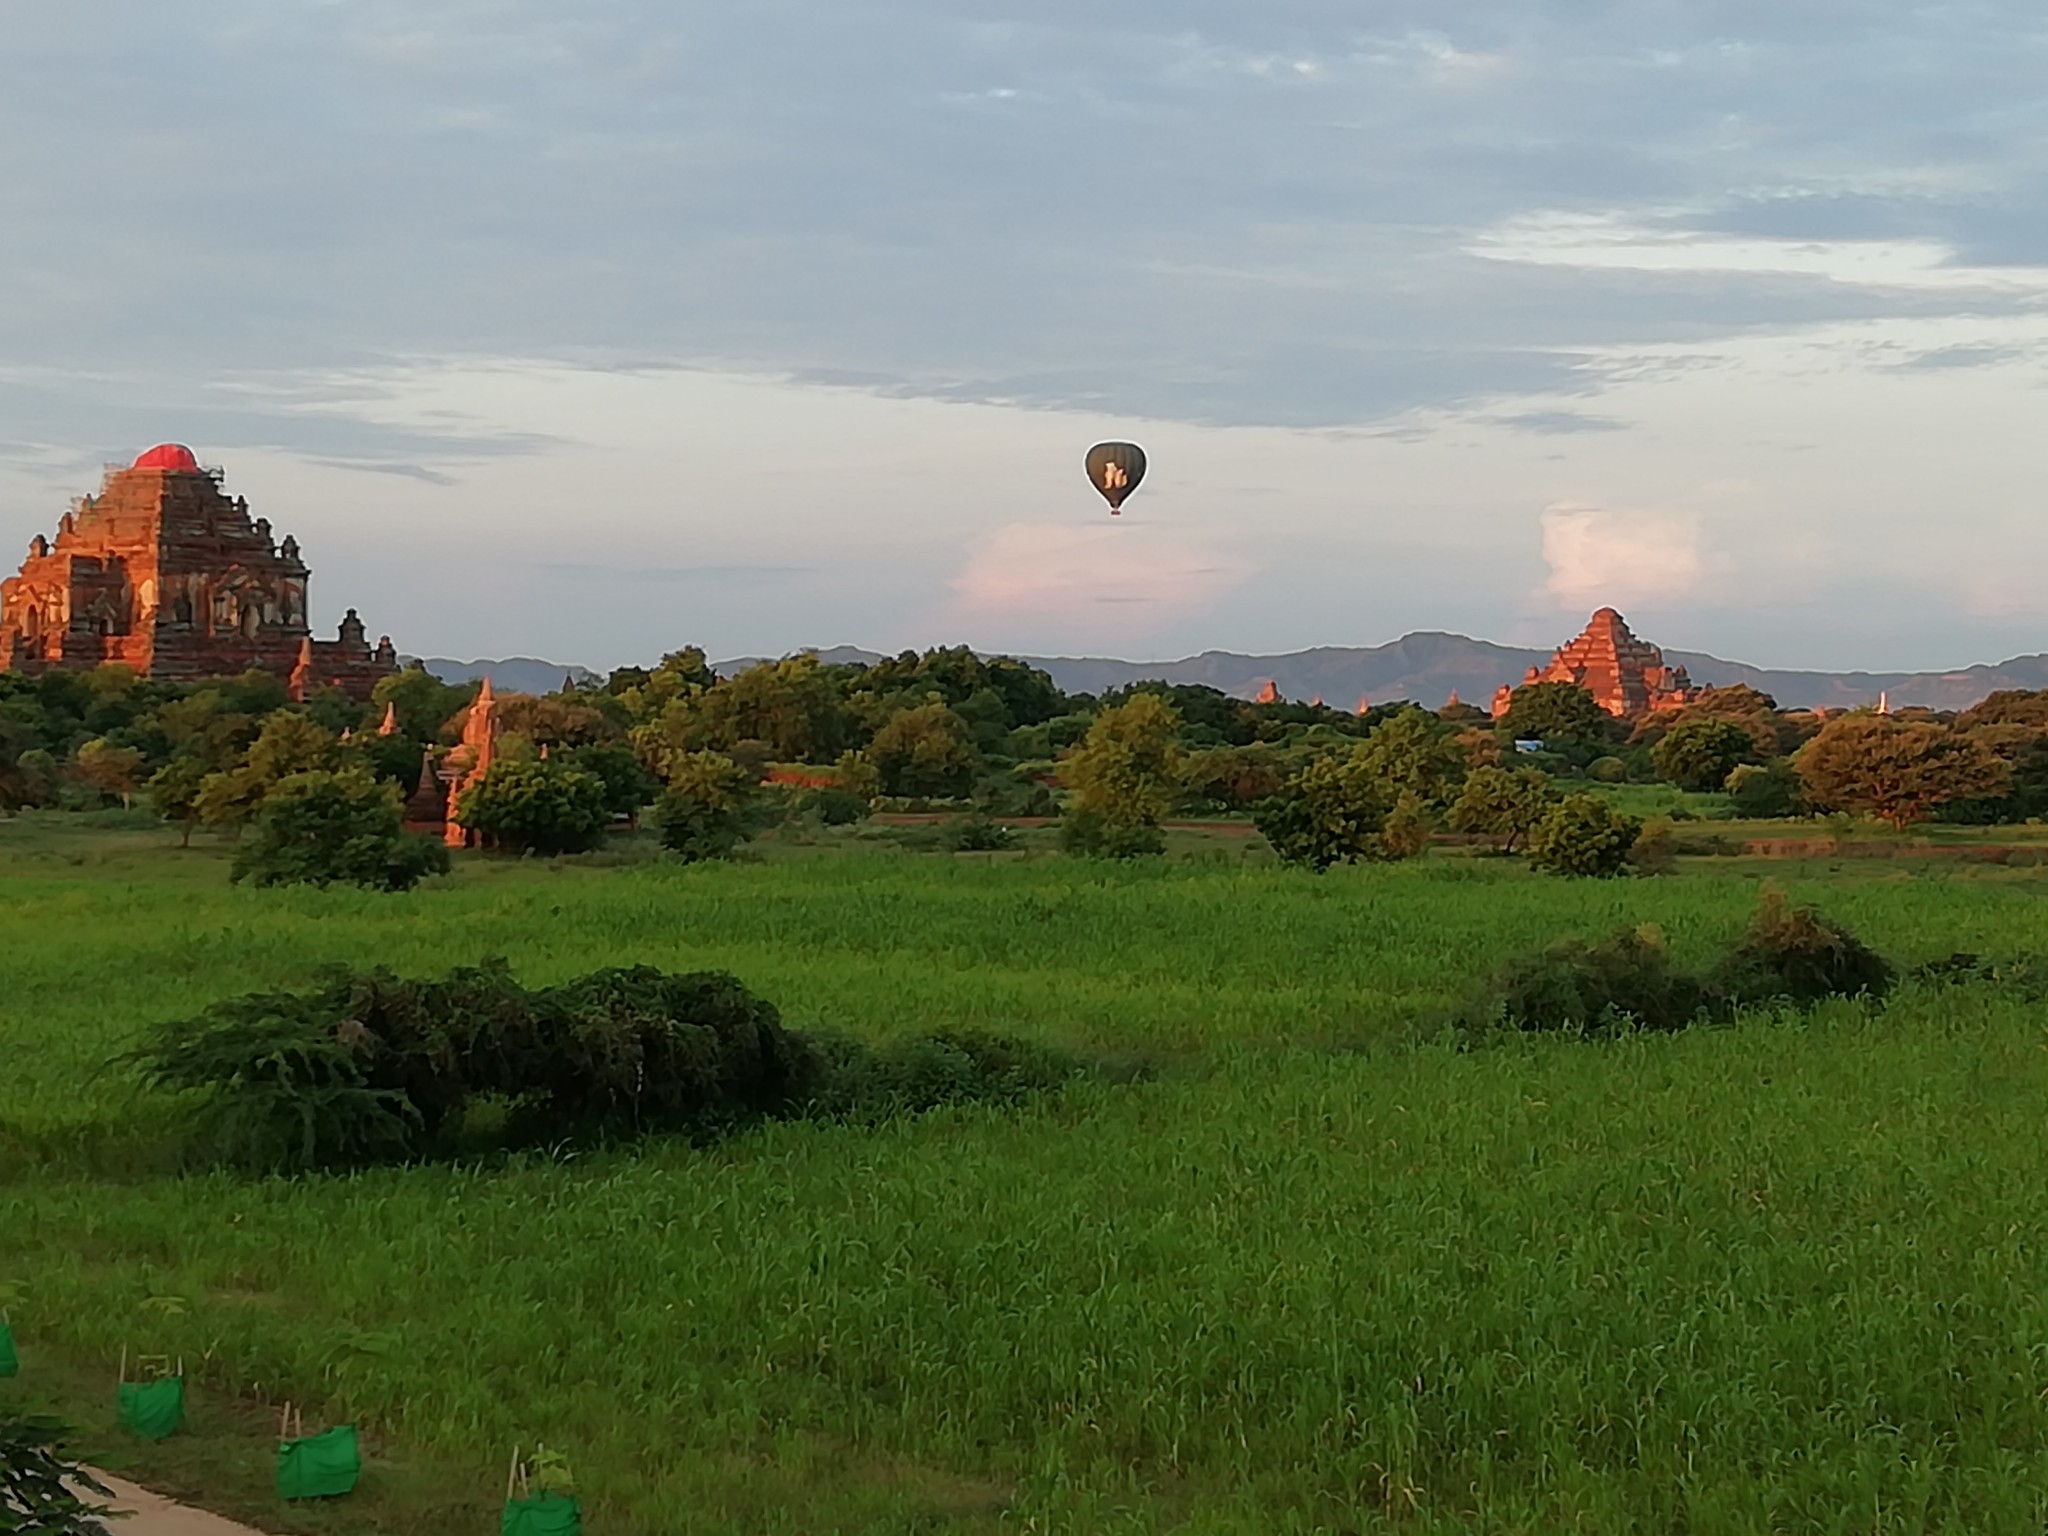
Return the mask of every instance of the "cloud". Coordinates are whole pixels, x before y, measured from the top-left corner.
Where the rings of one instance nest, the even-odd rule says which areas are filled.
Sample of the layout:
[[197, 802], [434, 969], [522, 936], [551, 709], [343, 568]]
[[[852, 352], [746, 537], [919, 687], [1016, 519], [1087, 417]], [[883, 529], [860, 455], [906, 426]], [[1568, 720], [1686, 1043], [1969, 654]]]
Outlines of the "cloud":
[[1083, 527], [1011, 523], [992, 530], [972, 550], [950, 582], [949, 617], [976, 634], [1033, 624], [1046, 631], [1100, 637], [1149, 629], [1210, 604], [1253, 574], [1256, 565], [1226, 554], [1192, 536], [1133, 522]]
[[1550, 571], [1544, 590], [1566, 608], [1675, 598], [1690, 594], [1709, 570], [1702, 555], [1697, 518], [1684, 512], [1636, 510], [1557, 502], [1541, 514], [1542, 555]]

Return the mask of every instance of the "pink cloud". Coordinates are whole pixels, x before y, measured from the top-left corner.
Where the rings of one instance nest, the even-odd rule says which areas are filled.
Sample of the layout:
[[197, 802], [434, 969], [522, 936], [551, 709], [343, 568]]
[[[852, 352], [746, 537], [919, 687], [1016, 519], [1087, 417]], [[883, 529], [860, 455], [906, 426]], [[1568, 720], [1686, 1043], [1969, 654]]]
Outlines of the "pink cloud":
[[1105, 522], [1092, 527], [1014, 523], [999, 527], [982, 539], [950, 582], [952, 596], [946, 607], [948, 619], [982, 633], [995, 629], [1053, 630], [1079, 638], [1139, 636], [1152, 627], [1209, 605], [1251, 575], [1252, 567], [1186, 533], [1150, 524]]

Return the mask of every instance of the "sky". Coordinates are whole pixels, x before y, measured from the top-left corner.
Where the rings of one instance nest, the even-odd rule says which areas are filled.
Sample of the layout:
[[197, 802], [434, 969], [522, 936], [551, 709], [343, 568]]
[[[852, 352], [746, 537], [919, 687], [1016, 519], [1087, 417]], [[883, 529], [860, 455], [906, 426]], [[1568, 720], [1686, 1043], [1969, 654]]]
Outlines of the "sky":
[[[307, 552], [316, 625], [353, 606], [408, 653], [622, 665], [695, 642], [716, 655], [937, 645], [1138, 658], [1379, 643], [1418, 628], [1556, 645], [1609, 602], [1654, 642], [1774, 667], [1936, 669], [2048, 650], [2048, 12], [2018, 0], [1900, 5], [1894, 0], [1263, 0], [858, 0], [10, 0], [0, 38], [0, 553], [24, 546], [115, 463], [165, 439], [186, 442]], [[1082, 453], [1104, 437], [1142, 442], [1152, 472], [1114, 520], [1083, 478]]]

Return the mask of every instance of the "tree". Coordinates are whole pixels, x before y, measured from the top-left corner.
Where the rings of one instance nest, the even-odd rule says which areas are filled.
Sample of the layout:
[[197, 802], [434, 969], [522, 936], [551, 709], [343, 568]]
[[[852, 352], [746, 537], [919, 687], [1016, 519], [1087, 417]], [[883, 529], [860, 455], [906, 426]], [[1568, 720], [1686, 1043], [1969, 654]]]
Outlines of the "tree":
[[1513, 689], [1508, 708], [1497, 725], [1501, 734], [1513, 740], [1540, 740], [1555, 748], [1593, 745], [1606, 739], [1612, 721], [1588, 689], [1569, 682], [1538, 682]]
[[1751, 738], [1751, 751], [1745, 755], [1750, 760], [1766, 760], [1785, 751], [1783, 727], [1774, 698], [1750, 686], [1741, 684], [1701, 689], [1691, 701], [1675, 709], [1656, 711], [1639, 721], [1630, 739], [1632, 746], [1652, 746], [1681, 725], [1706, 719], [1739, 725]]
[[372, 707], [380, 716], [387, 705], [391, 708], [400, 735], [417, 748], [443, 739], [451, 720], [471, 702], [477, 691], [477, 685], [449, 685], [416, 663], [395, 675], [380, 679], [372, 691]]
[[293, 775], [275, 784], [265, 796], [233, 864], [232, 880], [250, 879], [258, 886], [344, 883], [391, 891], [408, 890], [429, 874], [444, 873], [451, 867], [448, 851], [442, 843], [403, 831], [401, 798], [395, 786], [376, 780], [360, 766], [337, 771], [317, 770]]
[[1755, 739], [1743, 726], [1730, 720], [1702, 717], [1679, 723], [1658, 741], [1650, 754], [1658, 776], [1682, 789], [1701, 793], [1722, 790], [1731, 771], [1756, 755]]
[[80, 747], [75, 760], [78, 773], [104, 795], [119, 799], [125, 809], [131, 804], [132, 796], [137, 787], [144, 758], [142, 752], [135, 747], [113, 745], [104, 738], [96, 738]]
[[1396, 798], [1370, 758], [1368, 744], [1340, 753], [1320, 756], [1288, 778], [1277, 793], [1264, 800], [1254, 813], [1254, 824], [1283, 861], [1321, 872], [1338, 863], [1398, 857], [1399, 844], [1389, 844], [1383, 836]]
[[629, 747], [617, 741], [604, 741], [573, 748], [557, 755], [556, 759], [567, 766], [595, 776], [603, 786], [606, 806], [610, 816], [636, 819], [640, 811], [660, 794], [662, 786]]
[[194, 808], [200, 821], [208, 825], [238, 827], [253, 817], [270, 788], [297, 773], [340, 768], [345, 752], [338, 739], [303, 715], [284, 708], [269, 715], [239, 763], [207, 777], [199, 791]]
[[1245, 810], [1280, 789], [1284, 776], [1276, 756], [1265, 746], [1240, 747], [1223, 745], [1188, 754], [1184, 760], [1183, 780], [1188, 800], [1201, 808], [1218, 807], [1227, 810]]
[[754, 824], [751, 812], [756, 782], [740, 766], [721, 754], [702, 752], [678, 758], [673, 763], [668, 786], [656, 813], [662, 845], [688, 862], [728, 857], [752, 836]]
[[1871, 814], [1899, 831], [1927, 818], [1952, 800], [1995, 799], [2008, 791], [2011, 767], [1977, 737], [1931, 720], [1910, 720], [1860, 711], [1832, 719], [1801, 750], [1794, 761], [1809, 801], [1819, 809]]
[[1471, 771], [1450, 811], [1449, 823], [1453, 831], [1486, 837], [1497, 853], [1511, 853], [1548, 811], [1554, 795], [1551, 779], [1533, 767], [1511, 770], [1488, 765]]
[[1742, 764], [1731, 771], [1724, 786], [1736, 816], [1749, 819], [1773, 819], [1796, 816], [1801, 810], [1801, 780], [1789, 760], [1779, 759], [1767, 764]]
[[1419, 706], [1405, 707], [1375, 728], [1365, 741], [1364, 759], [1396, 798], [1405, 793], [1425, 802], [1440, 802], [1448, 798], [1449, 789], [1465, 774], [1467, 762], [1454, 727]]
[[163, 819], [177, 824], [181, 833], [181, 846], [189, 846], [191, 831], [199, 821], [198, 804], [199, 796], [212, 771], [202, 756], [196, 751], [181, 750], [149, 779], [146, 788], [152, 810]]
[[1157, 826], [1172, 807], [1179, 792], [1182, 758], [1177, 736], [1181, 720], [1175, 710], [1157, 695], [1140, 693], [1098, 715], [1082, 742], [1061, 760], [1061, 778], [1073, 795], [1072, 813], [1063, 819], [1062, 838], [1071, 851], [1126, 857], [1164, 849]]
[[865, 754], [878, 773], [883, 792], [895, 795], [955, 797], [970, 794], [983, 761], [974, 746], [969, 726], [948, 704], [933, 702], [892, 715], [879, 729]]
[[1587, 877], [1610, 877], [1623, 872], [1642, 825], [1638, 819], [1613, 810], [1602, 796], [1581, 793], [1559, 800], [1529, 833], [1528, 855], [1531, 866], [1552, 874]]
[[493, 764], [481, 780], [458, 795], [454, 818], [492, 843], [512, 849], [548, 854], [583, 851], [597, 844], [610, 820], [604, 783], [593, 774], [548, 760], [501, 760]]

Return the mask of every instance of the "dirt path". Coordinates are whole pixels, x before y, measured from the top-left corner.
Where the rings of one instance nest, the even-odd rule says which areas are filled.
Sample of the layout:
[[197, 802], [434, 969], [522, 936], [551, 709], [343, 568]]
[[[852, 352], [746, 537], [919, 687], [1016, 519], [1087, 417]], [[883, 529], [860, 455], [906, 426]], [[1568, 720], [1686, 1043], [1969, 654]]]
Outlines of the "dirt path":
[[128, 1513], [129, 1518], [109, 1522], [108, 1530], [116, 1536], [265, 1536], [261, 1532], [216, 1515], [183, 1506], [111, 1474], [95, 1471], [93, 1475], [114, 1492], [113, 1507]]

